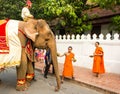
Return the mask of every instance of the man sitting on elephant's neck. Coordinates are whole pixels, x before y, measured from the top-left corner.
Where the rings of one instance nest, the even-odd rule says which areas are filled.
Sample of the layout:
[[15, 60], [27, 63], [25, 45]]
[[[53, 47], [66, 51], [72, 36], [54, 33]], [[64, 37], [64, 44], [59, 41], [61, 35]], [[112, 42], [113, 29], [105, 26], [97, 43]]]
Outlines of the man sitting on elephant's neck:
[[32, 14], [31, 14], [29, 9], [32, 7], [32, 4], [30, 0], [27, 0], [26, 5], [27, 6], [23, 7], [21, 15], [22, 18], [25, 22], [34, 17], [33, 16]]

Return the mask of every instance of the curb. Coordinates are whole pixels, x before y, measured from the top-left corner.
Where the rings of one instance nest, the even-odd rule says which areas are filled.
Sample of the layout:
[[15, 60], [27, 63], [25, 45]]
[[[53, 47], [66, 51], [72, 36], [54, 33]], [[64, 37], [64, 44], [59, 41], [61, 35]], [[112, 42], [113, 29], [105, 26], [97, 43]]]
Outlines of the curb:
[[[78, 80], [74, 78], [75, 79], [70, 79], [66, 78], [65, 80], [69, 82], [73, 83], [86, 87], [100, 92], [106, 94], [120, 94], [118, 93], [108, 89], [97, 86], [94, 85], [86, 82], [80, 81], [78, 81]], [[35, 70], [40, 71], [41, 71], [41, 69], [35, 68]], [[59, 76], [62, 77], [62, 75]], [[52, 76], [54, 75], [49, 75]]]
[[90, 84], [89, 83], [76, 80], [73, 80], [69, 81], [77, 84], [81, 84], [80, 85], [88, 88], [93, 89], [102, 93], [107, 94], [119, 94], [119, 93], [112, 91], [108, 89], [107, 89], [97, 86]]

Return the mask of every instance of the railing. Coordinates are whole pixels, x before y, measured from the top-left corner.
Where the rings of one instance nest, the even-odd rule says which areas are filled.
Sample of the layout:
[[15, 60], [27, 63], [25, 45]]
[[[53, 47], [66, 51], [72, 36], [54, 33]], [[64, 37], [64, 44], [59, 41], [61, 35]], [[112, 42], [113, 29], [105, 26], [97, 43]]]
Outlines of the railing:
[[[96, 41], [99, 41], [102, 48], [103, 48], [104, 52], [104, 61], [106, 72], [108, 72], [120, 74], [120, 38], [119, 33], [118, 35], [117, 33], [112, 36], [109, 34], [108, 34], [105, 36], [102, 34], [99, 35], [99, 39], [95, 33], [92, 37], [92, 39], [90, 35], [91, 34], [85, 35], [78, 35], [74, 36], [76, 35], [70, 35], [72, 36], [69, 35], [65, 36], [67, 35], [60, 36], [62, 35], [57, 36], [56, 34], [56, 38], [57, 48], [58, 53], [62, 54], [67, 51], [68, 46], [72, 46], [73, 47], [73, 51], [77, 60], [77, 62], [73, 63], [74, 65], [83, 67], [92, 69], [93, 61], [93, 59], [88, 56], [91, 55], [92, 55], [95, 49], [95, 46], [94, 45]], [[64, 57], [58, 57], [58, 61], [61, 63], [64, 63]]]

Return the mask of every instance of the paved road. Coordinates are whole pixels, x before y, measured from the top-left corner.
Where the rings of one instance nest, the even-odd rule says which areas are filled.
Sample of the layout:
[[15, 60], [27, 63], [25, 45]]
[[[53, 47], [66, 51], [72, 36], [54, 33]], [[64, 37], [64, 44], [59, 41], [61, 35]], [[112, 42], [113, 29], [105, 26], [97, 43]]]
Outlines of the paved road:
[[54, 92], [54, 87], [56, 84], [55, 77], [50, 75], [49, 75], [47, 79], [43, 78], [43, 76], [39, 71], [35, 71], [37, 81], [32, 82], [32, 84], [27, 91], [17, 91], [15, 90], [16, 80], [16, 73], [15, 68], [12, 68], [8, 69], [0, 74], [0, 78], [2, 79], [2, 83], [0, 85], [0, 94], [103, 94], [99, 92], [92, 89], [87, 88], [83, 86], [81, 86], [78, 84], [73, 83], [68, 80], [64, 81], [64, 83], [63, 83], [61, 88], [59, 92]]

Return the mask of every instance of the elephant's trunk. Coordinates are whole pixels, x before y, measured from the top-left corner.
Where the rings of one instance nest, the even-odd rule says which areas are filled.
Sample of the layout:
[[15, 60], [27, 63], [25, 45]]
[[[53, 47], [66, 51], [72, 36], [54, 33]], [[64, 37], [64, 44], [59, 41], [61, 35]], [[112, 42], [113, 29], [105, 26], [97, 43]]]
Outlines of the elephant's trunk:
[[[55, 42], [52, 42], [52, 45], [49, 45], [49, 47], [51, 52], [51, 57], [52, 57], [53, 65], [54, 66], [54, 70], [55, 70], [55, 76], [56, 76], [57, 88], [56, 89], [57, 92], [60, 89], [60, 83], [62, 82], [60, 81], [60, 76], [59, 76], [59, 67], [58, 67], [58, 61], [57, 61], [57, 49], [56, 49], [56, 43]], [[52, 46], [52, 47], [51, 47]]]

